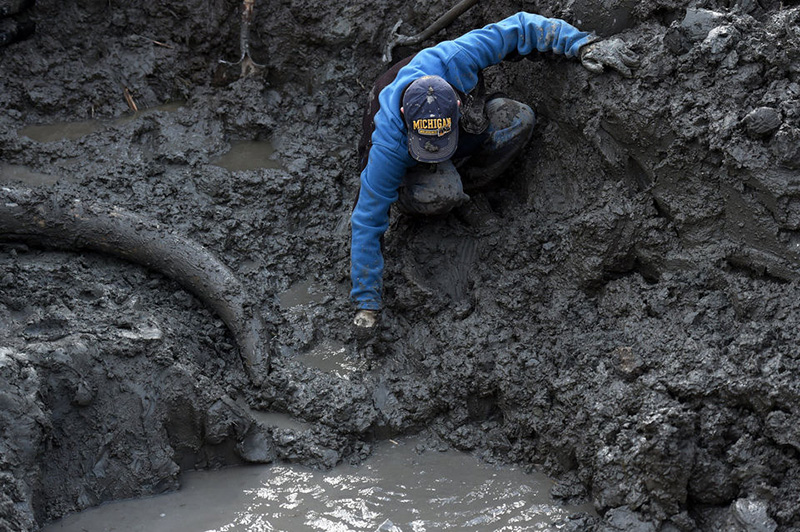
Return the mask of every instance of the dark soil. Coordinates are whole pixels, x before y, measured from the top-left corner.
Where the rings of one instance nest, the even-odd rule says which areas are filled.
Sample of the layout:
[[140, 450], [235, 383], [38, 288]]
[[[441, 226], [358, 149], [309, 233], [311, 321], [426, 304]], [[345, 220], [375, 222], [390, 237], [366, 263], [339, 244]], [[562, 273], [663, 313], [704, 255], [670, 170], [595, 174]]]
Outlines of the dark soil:
[[[585, 516], [569, 523], [569, 530], [800, 531], [800, 202], [800, 6], [771, 0], [483, 2], [436, 37], [449, 38], [525, 9], [626, 40], [643, 60], [633, 78], [590, 74], [576, 61], [544, 54], [487, 70], [489, 89], [530, 104], [538, 115], [534, 139], [500, 183], [475, 200], [484, 216], [416, 220], [394, 215], [386, 240], [385, 304], [378, 335], [358, 339], [350, 327], [348, 217], [357, 186], [356, 145], [366, 93], [383, 68], [381, 53], [392, 26], [401, 18], [405, 35], [419, 32], [451, 6], [450, 2], [353, 3], [294, 0], [257, 4], [249, 44], [254, 61], [268, 66], [246, 78], [217, 61], [239, 59], [239, 1], [154, 2], [82, 0], [3, 1], [0, 13], [36, 28], [33, 34], [0, 50], [0, 192], [5, 205], [23, 188], [48, 207], [80, 199], [122, 208], [203, 246], [233, 271], [265, 321], [273, 326], [271, 371], [258, 386], [247, 374], [234, 337], [220, 318], [169, 274], [78, 246], [67, 251], [0, 231], [0, 530], [36, 530], [53, 519], [106, 501], [177, 489], [180, 469], [287, 460], [321, 468], [366, 459], [375, 439], [420, 432], [430, 448], [455, 447], [497, 461], [531, 465], [559, 479], [553, 494], [568, 501], [592, 500], [601, 518]], [[281, 167], [230, 172], [212, 163], [237, 140], [272, 140]], [[48, 143], [20, 133], [24, 126], [97, 120], [90, 133]], [[315, 368], [306, 355], [327, 345], [342, 345], [350, 371], [344, 375]], [[304, 430], [260, 422], [251, 410], [286, 413], [307, 423]], [[281, 298], [291, 287], [311, 285], [314, 296], [296, 306]], [[395, 59], [414, 50], [394, 49]]]

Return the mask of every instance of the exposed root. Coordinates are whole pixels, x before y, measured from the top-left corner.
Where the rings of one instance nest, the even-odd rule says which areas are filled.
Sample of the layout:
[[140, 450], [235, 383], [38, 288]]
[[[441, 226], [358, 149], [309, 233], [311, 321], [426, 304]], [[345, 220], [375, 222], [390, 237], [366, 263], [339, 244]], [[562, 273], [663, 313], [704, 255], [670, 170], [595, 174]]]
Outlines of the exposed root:
[[425, 30], [413, 36], [407, 36], [397, 33], [404, 20], [401, 19], [393, 26], [382, 57], [384, 62], [391, 62], [393, 49], [398, 46], [419, 44], [437, 33], [449, 25], [462, 14], [478, 2], [478, 0], [462, 0], [436, 20]]
[[231, 62], [220, 60], [220, 63], [228, 65], [241, 65], [241, 73], [240, 77], [246, 77], [265, 67], [266, 66], [255, 62], [250, 55], [249, 50], [249, 32], [250, 26], [254, 17], [254, 10], [255, 0], [243, 0], [240, 34], [240, 45], [241, 55], [238, 61]]
[[134, 100], [132, 95], [129, 90], [128, 87], [124, 87], [124, 97], [128, 105], [132, 112], [138, 113], [138, 107]]
[[212, 309], [223, 321], [231, 332], [238, 345], [246, 371], [254, 384], [260, 385], [269, 371], [270, 336], [266, 325], [248, 296], [247, 292], [232, 271], [200, 244], [176, 234], [160, 224], [114, 206], [72, 198], [57, 198], [21, 188], [3, 187], [0, 191], [0, 240], [23, 242], [42, 247], [72, 250], [85, 249], [110, 254], [157, 271], [178, 282]]

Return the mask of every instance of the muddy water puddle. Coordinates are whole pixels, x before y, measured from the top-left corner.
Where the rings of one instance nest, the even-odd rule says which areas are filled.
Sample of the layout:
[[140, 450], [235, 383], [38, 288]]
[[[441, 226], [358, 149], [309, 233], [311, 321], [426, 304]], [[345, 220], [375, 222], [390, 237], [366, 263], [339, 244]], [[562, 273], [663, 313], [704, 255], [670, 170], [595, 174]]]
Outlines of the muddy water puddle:
[[139, 117], [156, 111], [173, 112], [183, 106], [185, 102], [177, 101], [142, 110], [134, 114], [124, 116], [115, 120], [106, 120], [96, 119], [73, 122], [60, 122], [51, 124], [29, 125], [18, 130], [18, 135], [27, 137], [39, 143], [57, 142], [63, 140], [76, 140], [93, 133], [107, 126], [127, 123]]
[[316, 286], [312, 280], [307, 279], [295, 283], [286, 290], [278, 295], [279, 305], [284, 309], [289, 309], [325, 302], [326, 294]]
[[527, 474], [516, 468], [497, 468], [481, 462], [475, 457], [454, 451], [417, 453], [415, 438], [396, 441], [386, 441], [377, 446], [372, 456], [361, 466], [340, 465], [327, 473], [292, 465], [278, 465], [227, 469], [219, 471], [185, 473], [180, 491], [157, 497], [112, 503], [68, 517], [45, 528], [45, 532], [121, 531], [132, 532], [169, 532], [300, 531], [358, 531], [415, 532], [447, 530], [500, 531], [556, 530], [558, 520], [579, 512], [593, 513], [591, 506], [564, 506], [553, 502], [548, 493], [553, 482], [541, 474]]
[[105, 124], [98, 120], [91, 120], [87, 121], [54, 123], [56, 124], [32, 125], [26, 126], [18, 131], [19, 136], [25, 136], [37, 142], [56, 142], [62, 140], [75, 140], [93, 133], [103, 127]]
[[[361, 368], [363, 361], [354, 360], [348, 353], [347, 346], [341, 342], [333, 340], [323, 340], [306, 352], [297, 354], [294, 359], [308, 367], [332, 374], [339, 378], [348, 379], [352, 373]], [[302, 312], [304, 308], [317, 304], [324, 303], [330, 296], [311, 280], [307, 279], [295, 283], [286, 290], [278, 295], [278, 300], [281, 308], [293, 312]]]
[[281, 163], [275, 159], [275, 148], [270, 140], [247, 141], [242, 140], [231, 142], [231, 147], [229, 151], [212, 162], [212, 164], [226, 169], [230, 171], [243, 171], [256, 170], [262, 168], [282, 168]]
[[12, 164], [0, 163], [0, 183], [12, 183], [16, 182], [31, 186], [46, 185], [53, 184], [63, 179], [60, 177], [35, 171], [25, 166]]
[[306, 353], [297, 354], [296, 359], [304, 365], [334, 375], [339, 378], [348, 379], [352, 373], [361, 368], [361, 362], [353, 359], [347, 355], [347, 348], [343, 343], [332, 341], [324, 341]]

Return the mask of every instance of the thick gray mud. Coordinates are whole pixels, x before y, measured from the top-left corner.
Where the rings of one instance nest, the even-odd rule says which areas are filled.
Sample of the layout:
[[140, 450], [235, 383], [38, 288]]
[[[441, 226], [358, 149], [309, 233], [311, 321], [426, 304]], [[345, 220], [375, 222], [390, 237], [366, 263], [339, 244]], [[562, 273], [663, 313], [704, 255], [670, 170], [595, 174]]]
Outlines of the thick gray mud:
[[[532, 466], [558, 479], [552, 493], [567, 502], [592, 502], [599, 515], [571, 523], [574, 530], [800, 530], [799, 356], [800, 325], [800, 9], [795, 2], [628, 0], [484, 2], [468, 11], [436, 39], [452, 37], [525, 9], [625, 39], [644, 60], [632, 79], [587, 73], [577, 62], [544, 54], [488, 70], [488, 87], [530, 104], [538, 114], [534, 138], [500, 183], [475, 200], [483, 215], [420, 220], [394, 216], [386, 238], [385, 309], [377, 336], [359, 340], [350, 328], [348, 215], [357, 186], [355, 150], [366, 92], [385, 67], [380, 59], [389, 30], [402, 18], [401, 33], [416, 34], [450, 7], [450, 3], [257, 2], [248, 51], [265, 68], [244, 79], [217, 61], [239, 58], [239, 1], [154, 2], [40, 1], [0, 1], [0, 14], [17, 23], [35, 22], [36, 32], [0, 49], [0, 188], [27, 186], [48, 207], [76, 197], [126, 210], [202, 246], [227, 266], [249, 293], [249, 303], [270, 326], [271, 369], [259, 386], [249, 379], [234, 337], [219, 315], [165, 274], [96, 251], [53, 249], [48, 242], [3, 241], [0, 254], [0, 530], [34, 530], [66, 514], [107, 501], [177, 490], [181, 469], [286, 461], [325, 469], [366, 459], [377, 440], [418, 433], [427, 448], [457, 448], [493, 461]], [[233, 145], [270, 141], [275, 150], [258, 169], [218, 163]], [[47, 138], [33, 127], [67, 123], [82, 126]], [[396, 59], [414, 50], [394, 49]]]

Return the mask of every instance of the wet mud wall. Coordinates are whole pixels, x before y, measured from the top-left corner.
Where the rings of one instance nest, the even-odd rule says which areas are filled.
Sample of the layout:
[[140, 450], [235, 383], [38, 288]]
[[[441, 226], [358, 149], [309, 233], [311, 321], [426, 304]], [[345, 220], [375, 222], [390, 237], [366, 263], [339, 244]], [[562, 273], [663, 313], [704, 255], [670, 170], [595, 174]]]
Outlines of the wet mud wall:
[[[591, 75], [575, 61], [543, 54], [487, 70], [488, 88], [530, 104], [538, 114], [534, 138], [498, 185], [474, 196], [472, 215], [418, 221], [394, 214], [386, 240], [385, 308], [377, 335], [358, 339], [350, 328], [348, 214], [357, 185], [355, 152], [364, 97], [379, 73], [385, 40], [398, 19], [402, 34], [418, 33], [451, 6], [444, 2], [403, 2], [394, 6], [297, 1], [256, 3], [248, 51], [264, 68], [241, 80], [239, 69], [218, 63], [240, 57], [239, 1], [160, 3], [40, 0], [35, 3], [0, 2], [0, 15], [35, 23], [36, 31], [0, 48], [0, 187], [27, 187], [51, 206], [75, 197], [124, 209], [201, 245], [231, 270], [274, 333], [272, 366], [259, 385], [247, 377], [234, 336], [214, 310], [159, 272], [94, 251], [54, 249], [53, 242], [15, 239], [0, 244], [0, 525], [11, 530], [35, 530], [53, 518], [109, 500], [177, 489], [180, 469], [283, 459], [321, 468], [367, 459], [374, 439], [418, 432], [429, 449], [452, 447], [541, 469], [559, 480], [552, 493], [563, 500], [592, 500], [600, 517], [579, 516], [564, 525], [572, 530], [800, 530], [800, 436], [798, 432], [798, 177], [800, 8], [791, 2], [565, 1], [480, 3], [435, 38], [449, 38], [522, 10], [555, 16], [602, 35], [621, 37], [642, 57], [642, 65], [629, 80], [614, 73]], [[275, 147], [276, 167], [233, 171], [216, 163], [237, 141], [268, 141]], [[84, 123], [84, 132], [44, 140], [27, 126]], [[331, 351], [340, 362], [335, 371], [318, 363]]]

